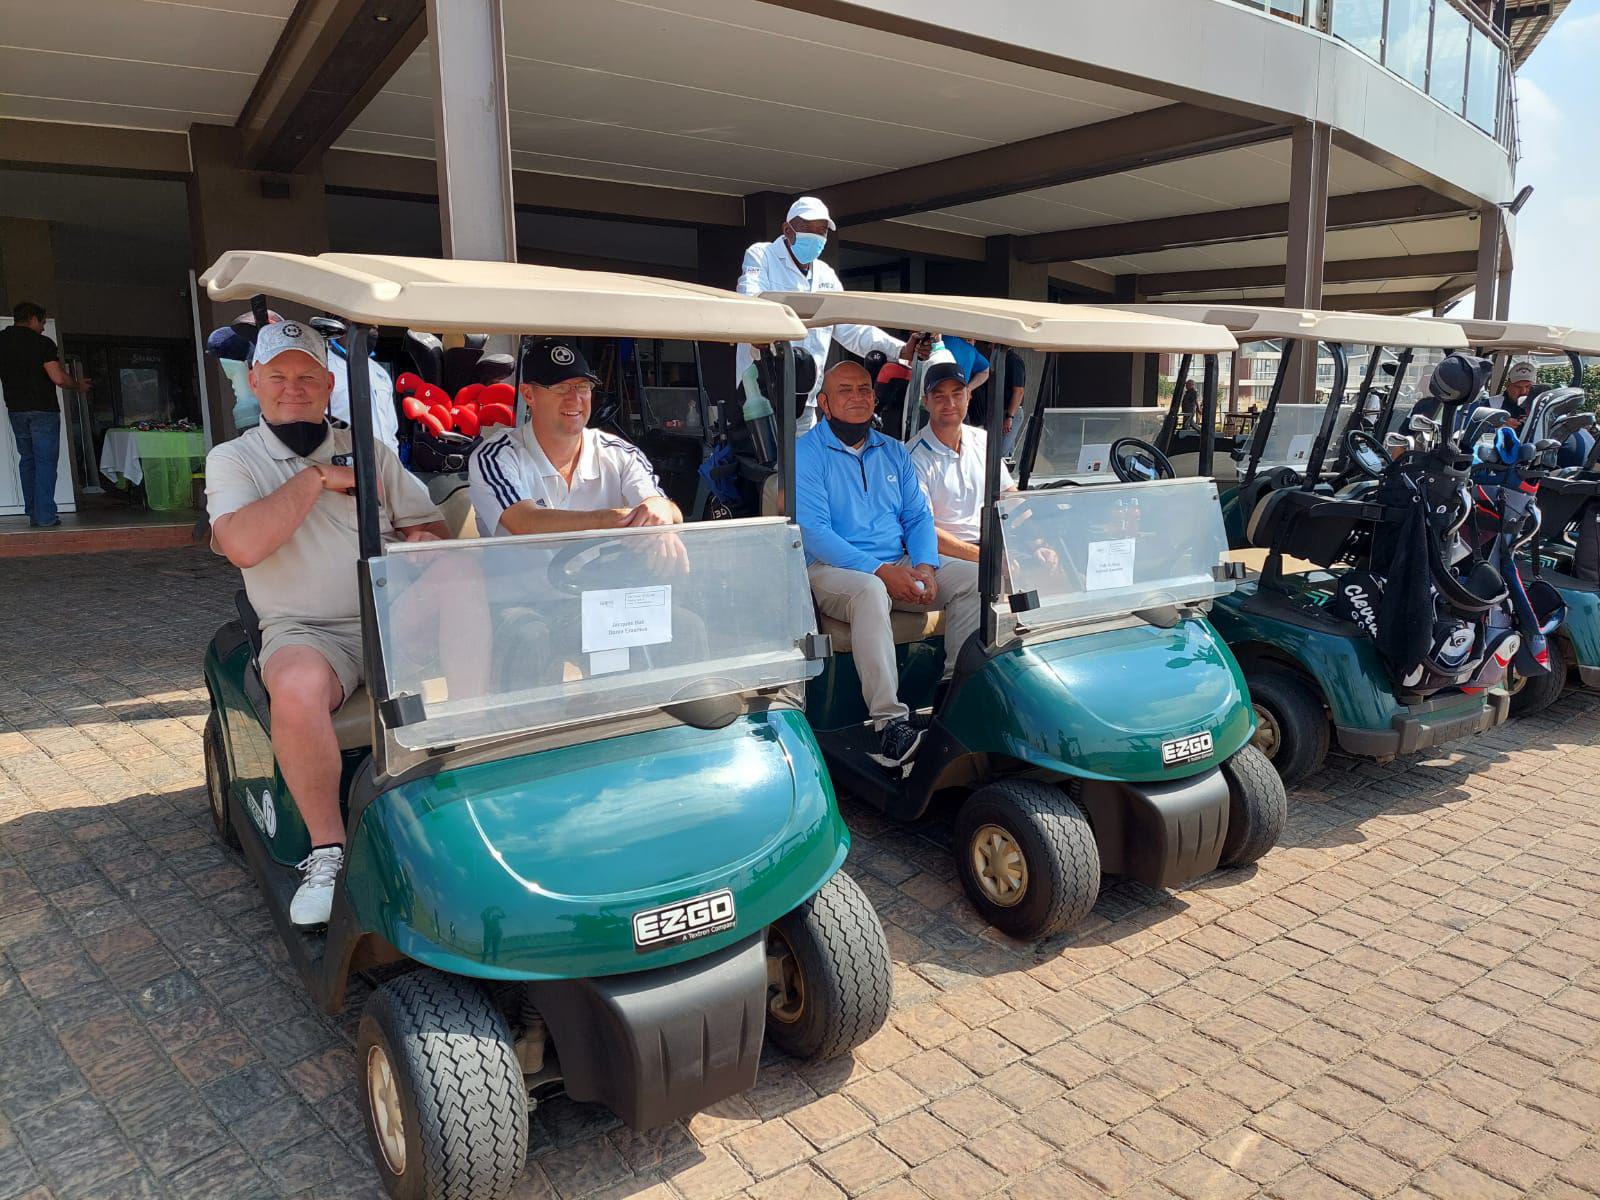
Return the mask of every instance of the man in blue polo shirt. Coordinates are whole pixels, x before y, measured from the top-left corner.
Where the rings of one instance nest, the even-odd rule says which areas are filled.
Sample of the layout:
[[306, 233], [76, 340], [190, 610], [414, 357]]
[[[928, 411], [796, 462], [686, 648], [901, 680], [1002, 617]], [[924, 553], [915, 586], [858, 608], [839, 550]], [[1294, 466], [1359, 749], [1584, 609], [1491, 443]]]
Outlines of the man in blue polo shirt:
[[796, 514], [803, 535], [812, 590], [821, 611], [850, 625], [854, 660], [874, 727], [880, 734], [880, 751], [872, 757], [889, 767], [911, 760], [924, 734], [909, 723], [909, 708], [899, 699], [895, 647], [890, 618], [891, 608], [914, 611], [946, 609], [945, 673], [948, 678], [962, 645], [979, 626], [977, 564], [939, 557], [933, 515], [905, 445], [871, 428], [875, 399], [871, 376], [859, 365], [841, 362], [825, 374], [817, 399], [824, 420], [798, 440], [796, 454]]

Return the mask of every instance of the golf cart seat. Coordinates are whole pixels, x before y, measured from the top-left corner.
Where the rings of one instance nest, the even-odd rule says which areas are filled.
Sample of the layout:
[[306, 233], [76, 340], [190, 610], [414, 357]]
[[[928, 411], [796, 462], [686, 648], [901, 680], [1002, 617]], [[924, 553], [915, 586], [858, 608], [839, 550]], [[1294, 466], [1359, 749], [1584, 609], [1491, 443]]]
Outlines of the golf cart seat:
[[1360, 521], [1372, 519], [1382, 512], [1373, 505], [1343, 500], [1298, 489], [1269, 491], [1251, 513], [1246, 536], [1252, 546], [1275, 549], [1322, 566], [1332, 566]]
[[454, 488], [436, 502], [451, 538], [456, 539], [471, 539], [480, 536], [477, 520], [471, 503], [469, 485], [463, 477]]
[[760, 495], [760, 512], [763, 517], [777, 516], [782, 515], [781, 492], [781, 481], [779, 473], [774, 472], [762, 484]]
[[[925, 613], [891, 610], [890, 619], [895, 644], [908, 644], [943, 635], [945, 627], [944, 610], [937, 610]], [[852, 647], [850, 625], [819, 612], [818, 617], [819, 632], [830, 637], [833, 653], [851, 652]]]
[[[333, 714], [333, 723], [339, 750], [344, 751], [364, 749], [372, 745], [371, 731], [372, 706], [367, 688], [359, 684], [356, 689]], [[259, 619], [244, 590], [240, 589], [235, 593], [236, 608], [251, 650], [251, 657], [246, 676], [254, 676], [261, 698], [258, 703], [265, 705], [265, 687], [259, 676], [259, 655], [262, 643]], [[247, 687], [247, 694], [253, 689]]]

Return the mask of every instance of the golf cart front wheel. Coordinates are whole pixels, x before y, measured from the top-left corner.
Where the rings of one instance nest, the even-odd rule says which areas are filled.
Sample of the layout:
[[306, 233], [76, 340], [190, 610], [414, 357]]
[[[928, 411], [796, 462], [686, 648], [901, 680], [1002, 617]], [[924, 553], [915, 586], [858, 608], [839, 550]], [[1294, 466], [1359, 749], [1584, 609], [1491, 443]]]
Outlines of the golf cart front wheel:
[[1549, 671], [1538, 675], [1515, 675], [1512, 680], [1509, 708], [1510, 716], [1516, 718], [1531, 716], [1545, 710], [1559, 698], [1567, 682], [1568, 664], [1558, 638], [1553, 636], [1547, 639]]
[[228, 801], [231, 783], [218, 713], [213, 709], [208, 717], [203, 736], [204, 755], [209, 806], [218, 835], [229, 847], [237, 850], [241, 845], [237, 831], [234, 827]]
[[1247, 681], [1258, 728], [1250, 744], [1269, 760], [1285, 786], [1291, 786], [1321, 768], [1328, 752], [1330, 739], [1329, 722], [1320, 702], [1305, 684], [1288, 674], [1275, 671], [1264, 671], [1250, 676]]
[[363, 1112], [372, 1156], [387, 1192], [396, 1200], [504, 1200], [523, 1174], [528, 1144], [529, 1107], [523, 1077], [504, 1017], [481, 987], [471, 981], [422, 969], [389, 982], [371, 995], [360, 1020], [356, 1052]]
[[1220, 767], [1228, 786], [1229, 796], [1228, 828], [1220, 860], [1221, 867], [1240, 867], [1257, 861], [1278, 842], [1286, 823], [1288, 806], [1284, 784], [1270, 762], [1253, 746], [1246, 744]]
[[1088, 819], [1076, 802], [1058, 787], [1034, 781], [1006, 780], [990, 784], [971, 795], [958, 812], [955, 824], [955, 843], [960, 876], [971, 901], [987, 922], [1017, 938], [1042, 938], [1072, 927], [1087, 917], [1098, 896], [1101, 880], [1099, 851]]
[[887, 1019], [892, 993], [892, 965], [880, 920], [860, 887], [842, 870], [835, 873], [810, 899], [778, 920], [768, 931], [768, 1011], [766, 1029], [769, 1040], [784, 1052], [801, 1059], [826, 1059], [849, 1051], [876, 1033]]

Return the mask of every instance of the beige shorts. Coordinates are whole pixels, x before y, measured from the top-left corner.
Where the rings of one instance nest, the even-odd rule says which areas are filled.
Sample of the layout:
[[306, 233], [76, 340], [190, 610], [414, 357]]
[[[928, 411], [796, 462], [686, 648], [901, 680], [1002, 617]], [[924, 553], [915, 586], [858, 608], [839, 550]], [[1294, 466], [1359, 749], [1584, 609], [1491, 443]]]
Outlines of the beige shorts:
[[311, 623], [283, 619], [265, 622], [262, 626], [262, 645], [259, 660], [262, 670], [276, 651], [292, 645], [308, 646], [320, 653], [334, 671], [343, 690], [343, 699], [347, 699], [361, 684], [364, 674], [364, 660], [360, 619]]

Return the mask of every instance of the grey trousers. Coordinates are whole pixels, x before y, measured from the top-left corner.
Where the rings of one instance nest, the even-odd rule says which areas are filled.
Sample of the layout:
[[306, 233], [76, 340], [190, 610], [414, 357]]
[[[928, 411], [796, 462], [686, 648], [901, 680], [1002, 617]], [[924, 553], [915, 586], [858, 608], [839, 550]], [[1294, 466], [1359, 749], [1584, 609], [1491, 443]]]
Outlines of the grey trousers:
[[[808, 571], [816, 604], [827, 615], [850, 625], [854, 659], [864, 697], [875, 727], [880, 729], [890, 720], [908, 717], [909, 709], [899, 698], [895, 646], [890, 620], [891, 608], [919, 612], [942, 609], [946, 610], [945, 673], [948, 678], [961, 646], [979, 626], [980, 606], [977, 563], [942, 557], [936, 575], [938, 591], [935, 604], [924, 606], [892, 602], [884, 584], [876, 575], [816, 563]], [[909, 559], [903, 558], [899, 565], [910, 565]]]

